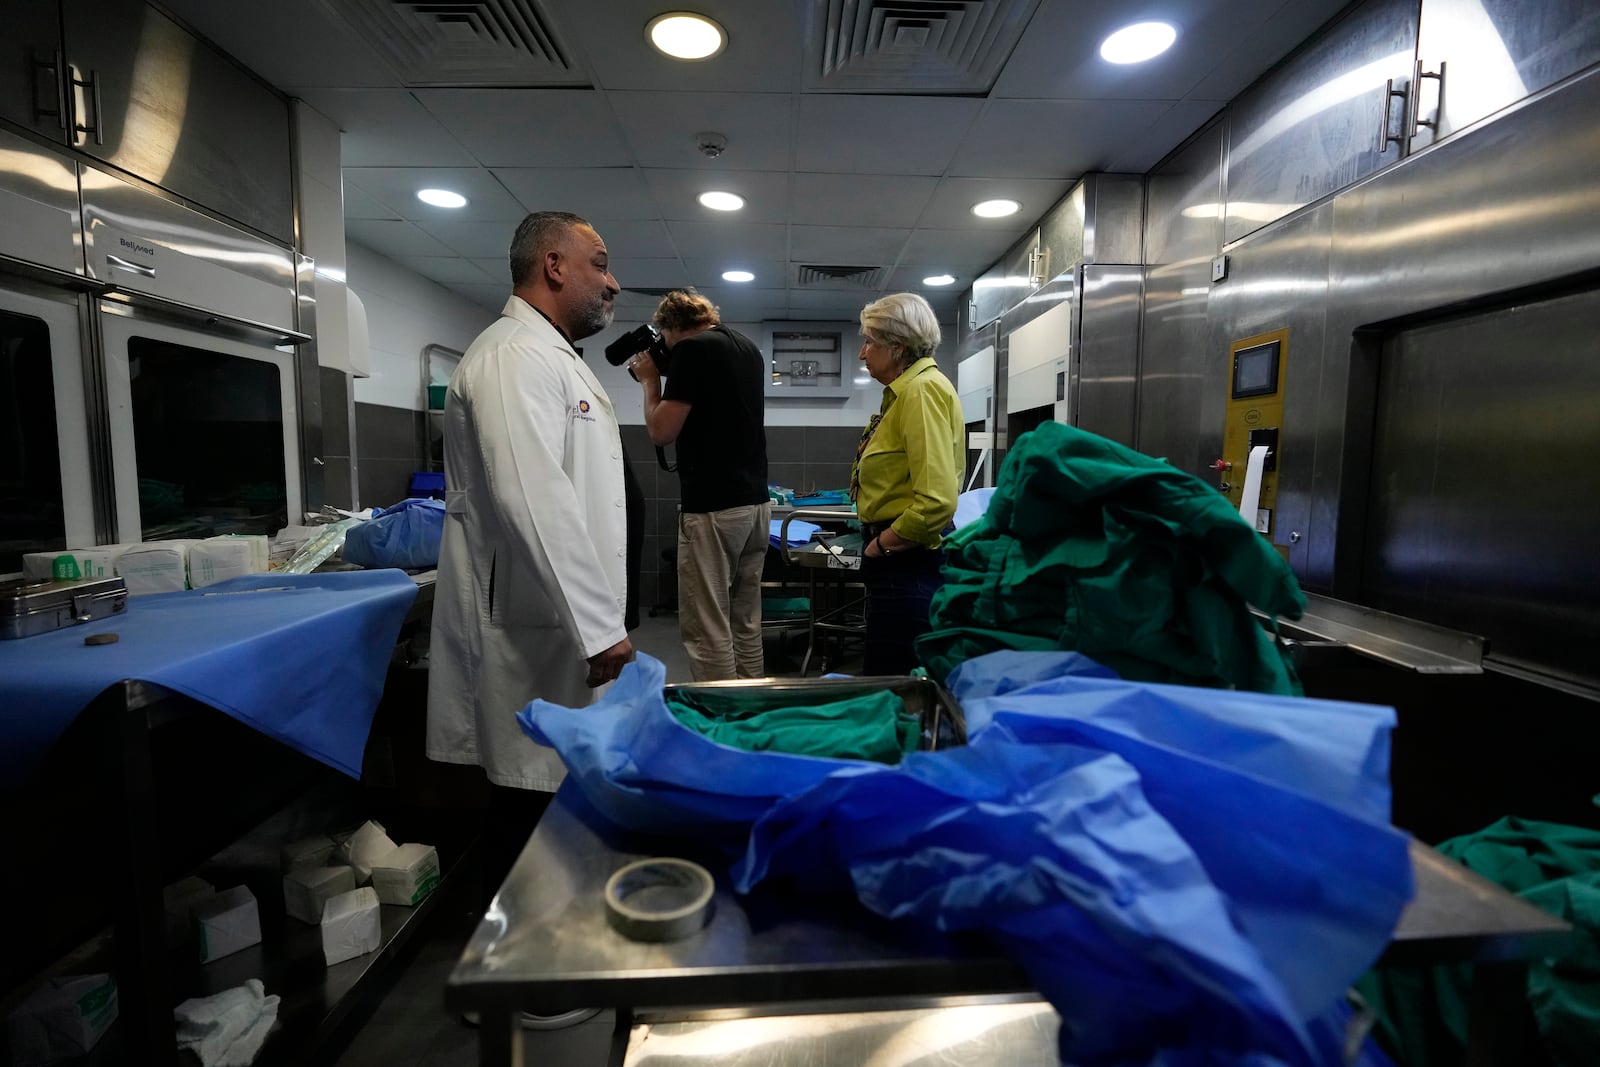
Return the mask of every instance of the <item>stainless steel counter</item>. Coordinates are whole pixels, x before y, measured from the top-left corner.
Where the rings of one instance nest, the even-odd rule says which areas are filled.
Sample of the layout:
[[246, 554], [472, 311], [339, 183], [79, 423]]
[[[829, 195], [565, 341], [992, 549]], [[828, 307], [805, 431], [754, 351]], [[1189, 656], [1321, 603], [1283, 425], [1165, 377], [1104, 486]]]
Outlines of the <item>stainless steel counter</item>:
[[[666, 1021], [825, 1011], [899, 1010], [939, 1006], [995, 995], [1037, 996], [1021, 967], [974, 941], [958, 942], [883, 920], [848, 899], [802, 898], [765, 885], [746, 897], [734, 895], [721, 873], [729, 864], [685, 841], [653, 840], [618, 830], [600, 817], [570, 782], [559, 791], [446, 983], [446, 1003], [453, 1009], [483, 1012], [482, 1063], [510, 1062], [521, 1036], [509, 1023], [516, 1009], [548, 1014], [593, 1005], [631, 1009], [639, 1021]], [[1410, 848], [1419, 892], [1402, 917], [1382, 964], [1515, 961], [1541, 954], [1571, 931], [1567, 926], [1415, 841]], [[666, 854], [696, 860], [718, 875], [713, 918], [703, 931], [677, 943], [649, 944], [630, 941], [611, 929], [606, 919], [601, 890], [612, 871], [635, 859]]]

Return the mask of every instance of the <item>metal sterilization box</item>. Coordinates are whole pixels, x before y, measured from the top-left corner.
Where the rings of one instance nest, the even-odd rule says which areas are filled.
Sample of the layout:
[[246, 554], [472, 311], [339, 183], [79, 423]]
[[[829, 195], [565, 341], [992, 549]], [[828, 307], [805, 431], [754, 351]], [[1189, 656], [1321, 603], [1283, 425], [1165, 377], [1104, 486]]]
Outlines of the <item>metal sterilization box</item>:
[[76, 580], [17, 579], [0, 582], [0, 639], [27, 637], [118, 614], [125, 611], [127, 596], [124, 580], [118, 577]]

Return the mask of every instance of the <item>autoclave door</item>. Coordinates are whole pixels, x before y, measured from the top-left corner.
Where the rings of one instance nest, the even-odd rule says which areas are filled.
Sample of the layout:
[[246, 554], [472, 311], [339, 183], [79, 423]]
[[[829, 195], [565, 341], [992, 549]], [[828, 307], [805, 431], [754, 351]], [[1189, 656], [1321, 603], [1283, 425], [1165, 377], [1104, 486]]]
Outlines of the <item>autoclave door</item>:
[[13, 278], [0, 279], [0, 575], [20, 571], [23, 553], [96, 544], [93, 495], [86, 413], [79, 300], [70, 294]]
[[270, 535], [303, 517], [294, 350], [220, 336], [151, 315], [115, 300], [100, 300], [100, 309], [119, 542], [237, 533]]

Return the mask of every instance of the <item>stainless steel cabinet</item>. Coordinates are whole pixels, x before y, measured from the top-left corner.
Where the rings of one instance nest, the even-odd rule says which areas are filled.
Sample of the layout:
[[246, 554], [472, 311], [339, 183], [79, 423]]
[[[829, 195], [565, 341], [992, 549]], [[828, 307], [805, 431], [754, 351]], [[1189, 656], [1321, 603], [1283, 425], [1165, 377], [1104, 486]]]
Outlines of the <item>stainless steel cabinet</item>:
[[1424, 0], [1417, 60], [1421, 78], [1412, 120], [1413, 148], [1424, 147], [1600, 61], [1600, 6], [1592, 0]]
[[7, 5], [7, 44], [0, 46], [0, 116], [63, 143], [288, 245], [294, 240], [289, 107], [286, 100], [161, 12], [138, 0], [15, 0]]
[[970, 308], [971, 325], [974, 329], [986, 326], [1017, 305], [1047, 280], [1040, 252], [1039, 228], [1035, 225], [1002, 258], [974, 283]]
[[[1418, 0], [1369, 0], [1323, 30], [1309, 45], [1245, 92], [1230, 106], [1224, 241], [1233, 242], [1255, 230], [1401, 159], [1418, 30]], [[1197, 204], [1189, 210], [1208, 211], [1211, 205]]]

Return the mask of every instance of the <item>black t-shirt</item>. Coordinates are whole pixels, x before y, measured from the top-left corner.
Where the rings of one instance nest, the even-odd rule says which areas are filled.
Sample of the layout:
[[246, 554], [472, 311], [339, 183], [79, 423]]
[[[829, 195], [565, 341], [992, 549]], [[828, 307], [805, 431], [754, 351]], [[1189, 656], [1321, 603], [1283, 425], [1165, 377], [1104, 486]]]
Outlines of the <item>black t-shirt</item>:
[[671, 349], [663, 399], [685, 402], [692, 406], [675, 444], [683, 511], [710, 512], [768, 501], [763, 379], [767, 364], [758, 347], [741, 334], [719, 325], [680, 341]]

